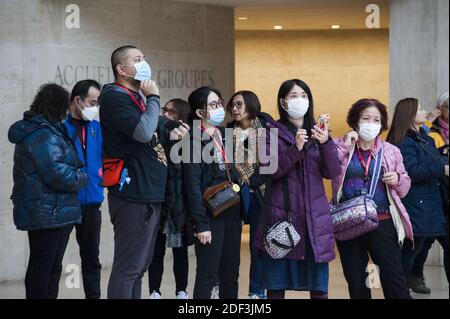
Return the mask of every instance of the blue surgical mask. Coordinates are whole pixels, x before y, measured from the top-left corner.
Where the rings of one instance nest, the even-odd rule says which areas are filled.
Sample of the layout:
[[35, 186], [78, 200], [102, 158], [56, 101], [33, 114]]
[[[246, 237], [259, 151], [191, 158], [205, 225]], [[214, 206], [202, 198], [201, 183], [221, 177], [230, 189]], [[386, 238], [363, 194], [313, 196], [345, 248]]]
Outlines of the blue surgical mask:
[[216, 126], [218, 126], [223, 123], [223, 122], [225, 118], [225, 112], [223, 107], [219, 108], [208, 111], [209, 113], [209, 119], [207, 120], [209, 124]]
[[136, 63], [134, 66], [136, 70], [135, 80], [140, 81], [151, 80], [152, 76], [152, 71], [150, 65], [145, 61], [141, 61], [143, 62]]

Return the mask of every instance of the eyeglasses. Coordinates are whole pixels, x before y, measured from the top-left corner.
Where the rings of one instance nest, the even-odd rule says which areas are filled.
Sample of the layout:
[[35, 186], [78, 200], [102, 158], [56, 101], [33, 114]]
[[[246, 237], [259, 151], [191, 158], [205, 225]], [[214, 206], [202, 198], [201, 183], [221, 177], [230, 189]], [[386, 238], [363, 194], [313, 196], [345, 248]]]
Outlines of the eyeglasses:
[[170, 115], [174, 115], [176, 113], [174, 109], [170, 109], [166, 107], [163, 107], [161, 108], [162, 114], [166, 114], [166, 113]]
[[244, 102], [242, 101], [239, 101], [235, 102], [231, 102], [230, 105], [230, 110], [233, 110], [234, 107], [238, 108], [236, 109], [241, 109], [244, 104]]
[[214, 101], [210, 103], [209, 103], [206, 105], [212, 108], [210, 109], [217, 109], [223, 107], [224, 103], [224, 100], [220, 99], [218, 101]]

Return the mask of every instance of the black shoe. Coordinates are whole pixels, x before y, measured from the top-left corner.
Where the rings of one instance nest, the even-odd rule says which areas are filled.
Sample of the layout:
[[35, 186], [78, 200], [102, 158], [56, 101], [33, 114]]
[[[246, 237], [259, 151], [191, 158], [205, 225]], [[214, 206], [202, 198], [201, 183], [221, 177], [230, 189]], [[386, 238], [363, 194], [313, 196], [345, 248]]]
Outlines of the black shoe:
[[426, 286], [424, 277], [412, 276], [411, 275], [410, 283], [410, 287], [415, 293], [424, 294], [429, 294], [431, 293], [431, 289]]

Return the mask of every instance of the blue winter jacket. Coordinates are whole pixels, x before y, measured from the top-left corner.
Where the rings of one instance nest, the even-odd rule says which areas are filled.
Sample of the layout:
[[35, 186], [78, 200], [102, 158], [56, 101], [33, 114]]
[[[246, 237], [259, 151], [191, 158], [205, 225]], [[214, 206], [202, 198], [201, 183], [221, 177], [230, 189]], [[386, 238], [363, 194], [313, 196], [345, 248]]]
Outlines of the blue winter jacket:
[[436, 147], [433, 139], [425, 134], [415, 132], [411, 130], [402, 142], [398, 146], [401, 151], [404, 161], [405, 167], [411, 179], [411, 188], [407, 196], [402, 201], [411, 219], [413, 230], [415, 236], [424, 236], [429, 237], [443, 235], [445, 234], [444, 225], [446, 221], [444, 217], [442, 203], [440, 196], [439, 183], [439, 179], [445, 175], [445, 168], [446, 162]]
[[11, 198], [14, 206], [14, 221], [17, 228], [25, 231], [61, 228], [81, 222], [81, 211], [77, 193], [80, 189], [86, 185], [87, 177], [81, 170], [82, 164], [78, 158], [71, 140], [68, 136], [62, 123], [52, 124], [45, 119], [43, 115], [25, 112], [23, 120], [17, 122], [10, 127], [8, 137], [11, 143], [16, 144], [14, 155], [13, 178], [14, 184]]
[[73, 142], [79, 158], [83, 165], [82, 171], [86, 173], [88, 178], [87, 185], [78, 192], [78, 197], [81, 205], [90, 205], [101, 204], [104, 199], [104, 189], [102, 185], [102, 168], [103, 154], [102, 149], [103, 141], [100, 124], [98, 121], [94, 120], [87, 123], [86, 132], [86, 152], [84, 151], [79, 138], [77, 134], [76, 129], [71, 120], [71, 115], [64, 123], [67, 131]]

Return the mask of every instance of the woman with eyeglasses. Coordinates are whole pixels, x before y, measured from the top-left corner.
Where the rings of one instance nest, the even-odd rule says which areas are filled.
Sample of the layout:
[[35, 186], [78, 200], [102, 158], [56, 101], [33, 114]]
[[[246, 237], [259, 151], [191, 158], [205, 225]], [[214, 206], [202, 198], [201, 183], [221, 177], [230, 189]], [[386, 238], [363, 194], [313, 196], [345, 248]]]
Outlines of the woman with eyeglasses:
[[[337, 148], [330, 136], [327, 122], [323, 128], [316, 124], [314, 118], [314, 104], [312, 92], [306, 83], [297, 79], [283, 82], [278, 93], [278, 108], [281, 120], [268, 122], [266, 127], [277, 132], [277, 146], [278, 166], [276, 171], [272, 176], [266, 193], [255, 242], [256, 246], [263, 254], [263, 274], [260, 286], [266, 287], [268, 299], [284, 299], [286, 290], [309, 291], [311, 299], [328, 299], [329, 262], [335, 258], [335, 243], [330, 209], [323, 182], [323, 178], [334, 179], [340, 174], [340, 167]], [[302, 239], [284, 258], [275, 259], [266, 253], [267, 232], [279, 222], [290, 222]], [[272, 138], [269, 133], [267, 149], [272, 150], [271, 142]]]
[[219, 299], [238, 299], [238, 281], [240, 261], [240, 250], [242, 225], [241, 208], [240, 203], [230, 207], [224, 211], [217, 217], [213, 217], [212, 212], [204, 205], [203, 196], [206, 189], [218, 185], [231, 179], [234, 191], [239, 192], [237, 175], [232, 162], [232, 158], [228, 158], [229, 151], [225, 150], [226, 141], [224, 128], [219, 126], [225, 121], [225, 112], [221, 93], [216, 89], [209, 87], [202, 87], [192, 92], [188, 100], [191, 107], [190, 124], [192, 128], [190, 138], [190, 162], [183, 162], [183, 176], [187, 210], [193, 221], [195, 236], [195, 250], [197, 261], [196, 276], [194, 290], [194, 299], [210, 299], [212, 290], [219, 278], [220, 286]]
[[406, 240], [402, 252], [403, 265], [406, 277], [409, 283], [415, 258], [425, 244], [426, 239], [431, 237], [446, 236], [445, 223], [439, 187], [439, 180], [449, 176], [449, 166], [448, 157], [442, 157], [433, 140], [420, 128], [426, 123], [426, 112], [417, 99], [413, 98], [407, 98], [397, 102], [390, 131], [387, 137], [388, 142], [398, 147], [403, 155], [405, 167], [411, 179], [411, 188], [408, 194], [402, 200], [412, 222], [414, 237], [414, 241]]
[[[164, 268], [164, 260], [166, 247], [172, 248], [173, 256], [173, 271], [175, 278], [176, 287], [175, 292], [176, 299], [188, 299], [188, 295], [187, 291], [189, 267], [188, 254], [188, 247], [193, 244], [192, 226], [188, 217], [183, 193], [182, 164], [173, 162], [169, 155], [168, 160], [168, 174], [166, 188], [166, 196], [165, 201], [162, 206], [161, 215], [160, 228], [157, 235], [153, 259], [148, 271], [150, 299], [161, 299], [162, 295], [160, 289]], [[190, 112], [190, 107], [188, 103], [181, 99], [172, 99], [166, 103], [161, 110], [161, 114], [167, 122], [172, 122], [171, 125], [179, 125], [175, 122], [187, 123]], [[162, 135], [162, 139], [167, 138]]]
[[261, 129], [265, 128], [267, 122], [272, 120], [270, 115], [261, 112], [261, 105], [256, 93], [249, 91], [240, 91], [234, 94], [227, 105], [227, 109], [234, 120], [228, 124], [227, 128], [233, 129], [234, 155], [234, 159], [237, 171], [239, 175], [239, 182], [243, 191], [243, 207], [245, 214], [245, 222], [250, 225], [250, 254], [251, 258], [250, 269], [249, 297], [252, 299], [266, 299], [265, 289], [257, 286], [260, 281], [261, 271], [261, 265], [260, 258], [258, 258], [254, 247], [255, 230], [260, 218], [259, 216], [266, 185], [267, 175], [260, 174], [259, 144], [261, 132]]

